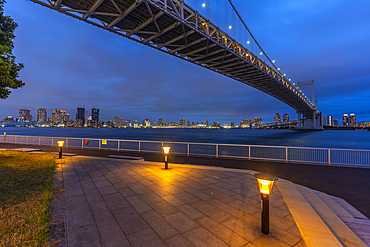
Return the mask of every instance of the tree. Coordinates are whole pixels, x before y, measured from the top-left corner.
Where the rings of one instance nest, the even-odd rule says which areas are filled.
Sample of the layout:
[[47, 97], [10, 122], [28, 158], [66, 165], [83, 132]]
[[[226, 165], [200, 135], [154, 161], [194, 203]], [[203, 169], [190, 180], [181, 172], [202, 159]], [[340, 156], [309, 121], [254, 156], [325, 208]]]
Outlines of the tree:
[[14, 31], [18, 25], [16, 24], [10, 16], [4, 16], [4, 8], [5, 0], [0, 0], [0, 99], [6, 99], [11, 92], [9, 89], [16, 89], [25, 85], [18, 77], [19, 75], [19, 71], [24, 68], [23, 64], [15, 62], [15, 57], [12, 53], [14, 46], [13, 39], [15, 38]]

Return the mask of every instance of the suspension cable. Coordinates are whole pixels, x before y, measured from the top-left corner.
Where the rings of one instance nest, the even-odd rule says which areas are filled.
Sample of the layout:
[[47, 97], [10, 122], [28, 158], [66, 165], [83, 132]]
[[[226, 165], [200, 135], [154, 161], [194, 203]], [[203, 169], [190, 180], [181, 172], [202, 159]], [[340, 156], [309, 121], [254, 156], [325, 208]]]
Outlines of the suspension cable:
[[232, 0], [228, 0], [228, 1], [232, 7], [234, 11], [237, 15], [239, 19], [242, 23], [246, 29], [249, 33], [252, 38], [260, 49], [262, 53], [263, 53], [270, 63], [276, 70], [281, 75], [285, 78], [282, 73], [278, 70], [274, 63], [272, 63], [272, 62], [265, 52], [264, 52], [262, 48], [258, 43], [248, 28], [243, 20], [234, 6], [231, 1]]

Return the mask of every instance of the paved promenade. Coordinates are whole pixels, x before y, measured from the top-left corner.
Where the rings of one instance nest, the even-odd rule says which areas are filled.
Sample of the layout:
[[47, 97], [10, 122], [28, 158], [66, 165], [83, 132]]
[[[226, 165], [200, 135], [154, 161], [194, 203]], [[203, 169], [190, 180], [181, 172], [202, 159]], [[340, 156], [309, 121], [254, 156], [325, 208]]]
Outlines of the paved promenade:
[[79, 156], [59, 161], [56, 169], [54, 185], [65, 190], [61, 197], [53, 202], [54, 208], [53, 212], [59, 226], [55, 230], [65, 246], [202, 246], [306, 246], [278, 187], [274, 186], [270, 201], [270, 212], [271, 234], [267, 236], [262, 234], [260, 228], [260, 198], [256, 179], [252, 175], [254, 171], [241, 171], [228, 169], [178, 165], [170, 164], [170, 169], [165, 171], [163, 163], [109, 159]]

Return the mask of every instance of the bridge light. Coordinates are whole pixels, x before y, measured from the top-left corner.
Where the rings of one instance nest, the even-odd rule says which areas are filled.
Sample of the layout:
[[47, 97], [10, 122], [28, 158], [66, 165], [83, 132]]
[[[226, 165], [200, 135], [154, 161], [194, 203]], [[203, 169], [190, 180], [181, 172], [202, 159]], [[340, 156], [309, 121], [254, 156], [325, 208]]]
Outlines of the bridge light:
[[260, 52], [260, 55], [263, 55], [263, 52]]
[[275, 60], [272, 60], [272, 63], [275, 63]]
[[202, 7], [205, 7], [206, 5], [206, 3], [204, 3], [203, 2]]
[[291, 79], [288, 80], [291, 81]]
[[285, 76], [286, 76], [286, 74], [282, 74]]
[[247, 41], [247, 44], [250, 44], [250, 41]]
[[232, 26], [230, 24], [229, 29], [232, 29]]
[[279, 68], [276, 70], [280, 71], [280, 68]]

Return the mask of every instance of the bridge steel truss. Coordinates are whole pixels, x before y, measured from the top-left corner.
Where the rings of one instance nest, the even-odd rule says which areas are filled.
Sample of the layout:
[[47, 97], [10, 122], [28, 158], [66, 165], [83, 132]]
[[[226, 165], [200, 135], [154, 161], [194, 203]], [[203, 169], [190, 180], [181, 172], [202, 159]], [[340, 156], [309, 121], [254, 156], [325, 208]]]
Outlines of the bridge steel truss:
[[33, 2], [55, 10], [101, 28], [151, 47], [203, 67], [214, 71], [253, 87], [270, 95], [287, 104], [306, 117], [311, 117], [318, 110], [302, 94], [299, 90], [278, 71], [276, 71], [217, 26], [188, 5], [182, 0], [30, 0]]

